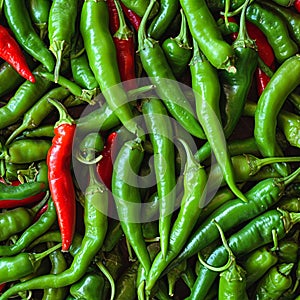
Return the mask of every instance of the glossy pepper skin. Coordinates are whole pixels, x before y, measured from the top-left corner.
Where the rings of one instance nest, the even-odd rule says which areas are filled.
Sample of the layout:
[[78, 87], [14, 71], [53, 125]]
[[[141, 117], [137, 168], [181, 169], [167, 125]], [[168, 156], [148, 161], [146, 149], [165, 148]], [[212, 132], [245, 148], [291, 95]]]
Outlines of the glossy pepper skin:
[[48, 50], [46, 45], [40, 38], [35, 30], [31, 21], [30, 16], [28, 10], [26, 6], [26, 0], [18, 1], [19, 2], [9, 0], [4, 2], [4, 13], [7, 21], [10, 28], [14, 34], [16, 39], [21, 46], [32, 56], [37, 60], [43, 64], [47, 69], [50, 73], [54, 68], [54, 58], [50, 51]]
[[293, 263], [281, 263], [271, 268], [265, 276], [258, 283], [258, 285], [254, 294], [256, 298], [261, 300], [266, 299], [272, 299], [277, 300], [287, 289], [291, 287], [292, 283], [292, 278], [290, 275], [292, 269], [294, 265]]
[[79, 281], [71, 285], [70, 290], [70, 294], [77, 299], [83, 298], [87, 300], [103, 299], [102, 298], [102, 297], [104, 289], [105, 281], [104, 277], [96, 273], [93, 273], [89, 272], [91, 273], [86, 273]]
[[24, 55], [21, 49], [21, 48], [16, 41], [11, 35], [8, 29], [0, 24], [0, 57], [12, 65], [17, 72], [23, 77], [33, 83], [35, 82], [35, 78], [28, 66]]
[[52, 141], [52, 144], [47, 154], [48, 176], [50, 190], [57, 212], [58, 220], [62, 236], [62, 251], [68, 251], [71, 244], [75, 229], [76, 213], [75, 192], [70, 168], [72, 153], [71, 149], [72, 149], [73, 140], [76, 126], [67, 114], [64, 108], [52, 100], [48, 100], [59, 109], [60, 115], [60, 121], [57, 122], [54, 131], [55, 135]]

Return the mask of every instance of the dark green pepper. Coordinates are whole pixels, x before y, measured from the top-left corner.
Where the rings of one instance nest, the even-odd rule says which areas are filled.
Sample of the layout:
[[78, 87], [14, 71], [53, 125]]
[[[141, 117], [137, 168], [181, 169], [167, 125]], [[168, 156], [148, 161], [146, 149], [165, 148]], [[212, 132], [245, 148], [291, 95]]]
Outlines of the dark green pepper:
[[76, 299], [94, 300], [99, 299], [99, 300], [103, 299], [103, 292], [105, 281], [104, 277], [96, 273], [87, 273], [77, 282], [71, 285], [70, 290], [70, 294]]
[[292, 269], [294, 265], [293, 263], [282, 263], [271, 268], [265, 276], [261, 280], [258, 284], [256, 289], [255, 294], [256, 299], [270, 299], [275, 300], [279, 298], [283, 293], [291, 287], [292, 283], [292, 278], [290, 274]]

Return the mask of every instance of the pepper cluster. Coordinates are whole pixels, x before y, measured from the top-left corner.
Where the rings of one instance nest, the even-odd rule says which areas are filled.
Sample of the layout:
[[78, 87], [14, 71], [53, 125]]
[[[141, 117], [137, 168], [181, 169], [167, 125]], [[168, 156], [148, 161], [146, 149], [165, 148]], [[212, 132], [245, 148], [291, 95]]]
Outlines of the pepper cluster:
[[124, 299], [128, 300], [161, 299], [300, 299], [300, 254], [299, 250], [300, 194], [300, 1], [280, 0], [52, 0], [0, 0], [0, 100], [0, 300], [16, 296], [22, 299]]

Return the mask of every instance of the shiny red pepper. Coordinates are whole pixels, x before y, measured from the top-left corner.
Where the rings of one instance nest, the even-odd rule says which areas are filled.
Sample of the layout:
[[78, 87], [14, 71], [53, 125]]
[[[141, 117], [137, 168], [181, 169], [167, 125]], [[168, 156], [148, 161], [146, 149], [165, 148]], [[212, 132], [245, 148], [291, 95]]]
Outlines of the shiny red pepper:
[[75, 229], [76, 221], [76, 208], [75, 191], [72, 178], [71, 169], [72, 147], [76, 126], [73, 119], [68, 114], [66, 110], [62, 104], [52, 99], [48, 100], [58, 109], [60, 117], [54, 127], [54, 131], [55, 135], [52, 141], [52, 145], [49, 150], [47, 157], [48, 173], [49, 187], [56, 209], [60, 229], [62, 237], [62, 251], [68, 251], [72, 241]]
[[[251, 39], [255, 40], [257, 45], [258, 53], [259, 56], [265, 64], [273, 70], [275, 69], [275, 56], [273, 50], [268, 41], [266, 37], [260, 29], [256, 26], [250, 22], [246, 22], [247, 31]], [[269, 76], [262, 70], [258, 67], [256, 70], [255, 74], [257, 90], [258, 95], [260, 96], [270, 80]]]
[[120, 25], [119, 20], [118, 12], [115, 4], [115, 0], [106, 0], [107, 4], [109, 13], [109, 26], [111, 34], [114, 35], [119, 28]]
[[115, 34], [114, 34], [113, 38], [117, 53], [118, 65], [122, 82], [127, 81], [124, 87], [127, 90], [136, 89], [137, 85], [135, 79], [136, 79], [135, 68], [135, 45], [133, 33], [128, 27], [125, 21], [123, 12], [119, 2], [115, 2], [115, 3], [119, 18], [119, 27]]
[[8, 63], [23, 77], [33, 83], [35, 82], [35, 78], [28, 66], [24, 55], [21, 48], [17, 42], [12, 36], [7, 28], [0, 24], [0, 57]]
[[294, 3], [294, 7], [296, 10], [296, 11], [300, 13], [300, 0], [295, 0]]
[[141, 21], [141, 17], [139, 16], [134, 12], [131, 9], [127, 8], [122, 2], [120, 3], [123, 11], [125, 15], [129, 21], [130, 23], [136, 31], [138, 31]]
[[111, 183], [113, 168], [112, 157], [113, 145], [115, 140], [117, 136], [117, 132], [112, 132], [107, 138], [104, 148], [101, 153], [102, 157], [102, 158], [97, 164], [97, 172], [101, 181], [105, 184], [107, 188], [111, 190]]

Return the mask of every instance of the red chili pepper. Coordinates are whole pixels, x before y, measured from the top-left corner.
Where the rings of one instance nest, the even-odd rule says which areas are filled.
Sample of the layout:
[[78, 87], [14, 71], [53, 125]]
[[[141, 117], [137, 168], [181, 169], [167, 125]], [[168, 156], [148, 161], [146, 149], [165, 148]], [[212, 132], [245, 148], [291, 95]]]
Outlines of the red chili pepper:
[[260, 96], [270, 80], [270, 77], [265, 73], [258, 67], [255, 72], [255, 76], [256, 80], [257, 90], [258, 96]]
[[251, 39], [255, 40], [257, 46], [258, 52], [259, 57], [263, 60], [266, 65], [272, 68], [276, 67], [275, 66], [275, 58], [273, 50], [268, 41], [266, 37], [260, 29], [252, 23], [250, 22], [246, 22], [246, 26], [248, 34], [249, 35]]
[[97, 164], [97, 172], [100, 178], [100, 179], [106, 186], [108, 188], [111, 190], [111, 182], [113, 169], [112, 156], [112, 150], [113, 144], [117, 136], [117, 132], [112, 132], [108, 137], [105, 144], [104, 148], [101, 153], [102, 157], [102, 158]]
[[0, 26], [0, 57], [8, 63], [23, 77], [33, 83], [35, 82], [35, 78], [28, 66], [24, 55], [21, 48], [17, 42], [12, 36], [7, 28], [1, 25]]
[[129, 21], [130, 23], [136, 31], [138, 31], [141, 21], [141, 17], [139, 16], [134, 12], [131, 9], [127, 8], [122, 2], [120, 3], [123, 11], [125, 15]]
[[119, 68], [121, 79], [123, 82], [128, 81], [124, 87], [127, 90], [136, 89], [137, 87], [135, 79], [136, 79], [135, 68], [135, 45], [134, 40], [133, 33], [128, 27], [125, 21], [123, 12], [119, 2], [115, 2], [116, 8], [118, 13], [120, 26], [114, 35], [113, 38], [117, 53], [118, 66]]
[[112, 35], [114, 35], [119, 28], [120, 25], [119, 20], [118, 12], [116, 7], [115, 2], [114, 0], [107, 0], [108, 9], [109, 13], [109, 27]]
[[295, 0], [294, 3], [294, 7], [296, 10], [296, 11], [300, 13], [300, 0]]
[[47, 211], [48, 207], [48, 203], [46, 203], [38, 212], [35, 216], [33, 222], [35, 222]]
[[55, 100], [49, 99], [49, 102], [55, 105], [59, 112], [60, 118], [55, 125], [54, 130], [55, 135], [52, 141], [52, 145], [48, 151], [47, 160], [49, 185], [50, 191], [55, 205], [60, 229], [62, 237], [62, 251], [68, 251], [69, 248], [72, 242], [76, 223], [76, 209], [75, 192], [72, 178], [71, 169], [72, 145], [76, 126], [73, 119], [68, 114], [63, 105]]
[[0, 209], [7, 208], [5, 209], [15, 208], [19, 207], [33, 204], [38, 202], [44, 198], [46, 194], [45, 192], [41, 192], [37, 194], [32, 196], [27, 197], [23, 199], [16, 200], [12, 199], [2, 200], [0, 202]]
[[4, 289], [6, 285], [6, 283], [1, 283], [0, 286], [0, 291], [1, 293]]

